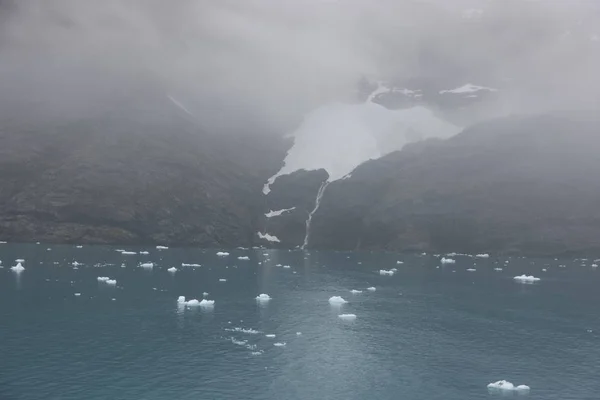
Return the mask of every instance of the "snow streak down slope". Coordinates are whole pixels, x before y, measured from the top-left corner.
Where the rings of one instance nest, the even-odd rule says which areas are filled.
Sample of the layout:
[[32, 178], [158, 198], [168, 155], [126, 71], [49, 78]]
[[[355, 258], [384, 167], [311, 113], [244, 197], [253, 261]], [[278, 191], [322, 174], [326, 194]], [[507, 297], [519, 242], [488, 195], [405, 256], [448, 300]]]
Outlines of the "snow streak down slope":
[[[343, 178], [359, 165], [370, 159], [375, 159], [393, 151], [399, 150], [407, 143], [434, 137], [447, 138], [459, 132], [459, 128], [438, 118], [426, 107], [415, 107], [399, 110], [391, 110], [371, 101], [372, 95], [367, 102], [360, 104], [351, 104], [335, 103], [324, 105], [308, 114], [301, 125], [292, 135], [295, 140], [294, 146], [290, 149], [284, 161], [284, 166], [264, 184], [263, 193], [268, 194], [272, 183], [280, 176], [302, 169], [309, 170], [325, 169], [329, 175], [330, 182]], [[377, 89], [377, 93], [386, 93], [381, 87]]]

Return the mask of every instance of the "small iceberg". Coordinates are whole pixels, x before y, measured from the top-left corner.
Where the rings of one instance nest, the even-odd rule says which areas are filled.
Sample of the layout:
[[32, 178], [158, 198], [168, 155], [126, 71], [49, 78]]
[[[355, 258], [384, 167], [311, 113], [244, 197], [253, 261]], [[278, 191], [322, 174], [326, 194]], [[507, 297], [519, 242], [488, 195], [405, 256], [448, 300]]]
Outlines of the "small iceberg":
[[206, 297], [210, 294], [208, 292], [203, 292], [203, 297]]
[[488, 390], [493, 391], [518, 391], [522, 392], [529, 391], [530, 387], [526, 385], [522, 385], [514, 386], [511, 382], [504, 380], [494, 382], [487, 385]]
[[216, 255], [220, 257], [230, 256], [229, 255], [229, 253], [227, 252], [217, 252]]
[[347, 301], [340, 296], [333, 296], [329, 299], [329, 303], [333, 305], [339, 305], [347, 303]]
[[121, 251], [121, 254], [124, 255], [135, 255], [138, 253], [131, 251]]
[[111, 278], [107, 277], [98, 277], [97, 280], [101, 282], [105, 282], [109, 280]]
[[141, 262], [140, 267], [145, 268], [152, 268], [154, 267], [154, 263], [150, 262], [146, 262], [148, 263], [142, 263]]
[[531, 283], [536, 282], [542, 280], [539, 278], [535, 277], [531, 275], [530, 276], [526, 275], [522, 275], [520, 276], [515, 276], [513, 279], [520, 282], [527, 283]]
[[379, 270], [379, 274], [381, 275], [385, 275], [390, 276], [394, 275], [394, 271], [392, 270], [385, 270], [381, 269], [383, 270]]
[[356, 315], [354, 314], [342, 314], [338, 315], [338, 317], [343, 320], [354, 320], [356, 319]]
[[542, 272], [547, 272], [547, 270], [548, 269], [544, 268], [543, 267]]
[[598, 264], [595, 264], [595, 263], [590, 266], [593, 268], [597, 268], [598, 266]]
[[368, 287], [367, 290], [372, 292], [376, 291], [376, 288], [374, 287]]
[[179, 296], [177, 302], [180, 304], [184, 304], [186, 303], [186, 299], [185, 296]]
[[457, 262], [454, 259], [448, 258], [443, 257], [441, 260], [441, 263], [444, 264], [454, 264]]
[[109, 279], [105, 281], [107, 283], [105, 284], [112, 285], [116, 285], [117, 281], [113, 279]]
[[23, 259], [16, 259], [15, 262], [18, 263], [23, 263], [26, 261]]
[[73, 263], [72, 261], [72, 266], [74, 267], [78, 267], [78, 266], [83, 264], [78, 263], [80, 262], [74, 261]]
[[178, 271], [179, 270], [175, 267], [170, 267], [172, 268], [168, 268], [167, 271], [171, 273], [174, 273]]
[[182, 263], [181, 266], [184, 267], [201, 267], [201, 265], [200, 264], [192, 263]]
[[147, 255], [150, 253], [147, 251], [140, 251], [139, 254], [142, 255]]
[[225, 282], [228, 280], [224, 278], [221, 278], [220, 277], [219, 282]]
[[216, 301], [212, 300], [202, 299], [204, 300], [201, 300], [199, 305], [202, 307], [213, 307]]
[[296, 332], [297, 337], [298, 336], [301, 336], [302, 334], [302, 332]]
[[477, 270], [474, 268], [469, 268], [467, 269], [466, 270], [466, 271], [470, 272], [474, 272]]
[[164, 250], [169, 249], [169, 247], [160, 245], [156, 246], [156, 249], [160, 250]]
[[238, 260], [249, 260], [251, 259], [247, 256], [240, 256], [239, 255]]
[[74, 296], [78, 297], [81, 296], [81, 293], [74, 293]]
[[493, 269], [496, 271], [502, 271], [503, 269], [504, 268], [497, 267]]
[[286, 346], [286, 342], [277, 342], [273, 344], [275, 345], [273, 346], [280, 347], [284, 347]]
[[289, 265], [283, 265], [283, 268], [285, 269], [289, 269], [292, 267]]
[[186, 305], [190, 307], [197, 306], [201, 305], [200, 304], [200, 302], [196, 299], [192, 299], [190, 300], [185, 302]]
[[266, 334], [265, 337], [270, 338], [274, 338], [277, 336], [274, 334]]
[[268, 294], [264, 294], [264, 293], [256, 297], [256, 300], [261, 302], [268, 301], [272, 299]]
[[489, 258], [489, 254], [485, 253], [481, 254], [474, 255], [476, 256], [474, 257], [481, 258]]
[[405, 262], [401, 261], [396, 261], [396, 264], [402, 264]]
[[21, 272], [25, 270], [25, 269], [21, 264], [19, 261], [16, 266], [11, 267], [11, 270], [17, 272]]
[[362, 293], [362, 290], [356, 290], [355, 289], [351, 290], [351, 293], [354, 294], [358, 294]]

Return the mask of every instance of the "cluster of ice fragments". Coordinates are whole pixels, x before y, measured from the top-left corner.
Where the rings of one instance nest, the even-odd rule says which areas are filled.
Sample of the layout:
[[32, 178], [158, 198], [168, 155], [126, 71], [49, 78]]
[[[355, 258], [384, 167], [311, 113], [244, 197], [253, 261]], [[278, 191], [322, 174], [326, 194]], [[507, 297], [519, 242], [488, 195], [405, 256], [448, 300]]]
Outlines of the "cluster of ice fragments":
[[215, 301], [214, 300], [210, 300], [202, 299], [203, 300], [199, 301], [196, 299], [186, 300], [185, 296], [179, 296], [177, 300], [178, 304], [190, 307], [198, 306], [203, 307], [213, 307], [215, 303]]
[[526, 385], [522, 385], [514, 386], [511, 382], [504, 380], [499, 380], [501, 381], [494, 382], [487, 385], [488, 390], [495, 391], [517, 391], [522, 392], [529, 391], [530, 387]]

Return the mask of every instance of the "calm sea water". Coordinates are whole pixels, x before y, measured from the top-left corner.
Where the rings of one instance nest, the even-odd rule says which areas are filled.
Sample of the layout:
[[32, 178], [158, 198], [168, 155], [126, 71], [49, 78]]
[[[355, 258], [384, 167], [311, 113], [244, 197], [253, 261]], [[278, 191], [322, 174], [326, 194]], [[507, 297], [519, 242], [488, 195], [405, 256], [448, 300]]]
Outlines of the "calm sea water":
[[[123, 255], [108, 247], [86, 247], [0, 244], [0, 399], [138, 399], [433, 399], [456, 400], [525, 396], [529, 399], [599, 399], [600, 391], [600, 273], [591, 260], [522, 259], [454, 257], [457, 263], [442, 265], [438, 257], [373, 253], [314, 252], [258, 250], [229, 250], [230, 256], [217, 257], [217, 250], [128, 248], [132, 251], [148, 250], [148, 255]], [[503, 379], [532, 387], [528, 394], [489, 394], [486, 384]], [[215, 304], [212, 308], [178, 306], [177, 296], [201, 299], [204, 291]], [[514, 275], [531, 274], [542, 279], [533, 285], [515, 282]], [[332, 296], [342, 296], [349, 303], [333, 307], [327, 300]], [[22, 257], [25, 270], [19, 274], [9, 269]], [[254, 299], [262, 292], [273, 298], [263, 305]], [[379, 269], [398, 268], [394, 276], [380, 275]], [[118, 281], [114, 286], [96, 280], [101, 275]], [[344, 312], [358, 316], [354, 322], [338, 318]], [[137, 266], [144, 262], [154, 262], [152, 269]], [[203, 265], [199, 267], [182, 267], [182, 263]], [[173, 274], [166, 270], [174, 266], [179, 270]], [[353, 295], [351, 289], [364, 291]]]

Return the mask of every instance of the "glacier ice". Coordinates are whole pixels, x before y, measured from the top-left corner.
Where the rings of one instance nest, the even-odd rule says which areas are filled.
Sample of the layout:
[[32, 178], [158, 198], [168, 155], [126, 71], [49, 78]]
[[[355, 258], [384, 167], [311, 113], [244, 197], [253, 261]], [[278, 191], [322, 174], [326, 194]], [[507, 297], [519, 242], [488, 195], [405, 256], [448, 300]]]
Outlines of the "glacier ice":
[[261, 301], [268, 301], [272, 299], [268, 294], [266, 294], [262, 293], [256, 297], [256, 300]]
[[17, 272], [21, 272], [25, 270], [25, 269], [21, 264], [19, 261], [16, 266], [11, 267], [11, 270]]
[[333, 305], [338, 305], [347, 303], [347, 301], [340, 296], [333, 296], [329, 299], [329, 303]]
[[338, 315], [339, 318], [345, 320], [354, 320], [356, 319], [356, 315], [354, 314], [342, 314]]
[[527, 283], [531, 283], [536, 282], [542, 280], [539, 278], [535, 277], [531, 275], [521, 275], [519, 276], [515, 276], [513, 279], [520, 282]]

